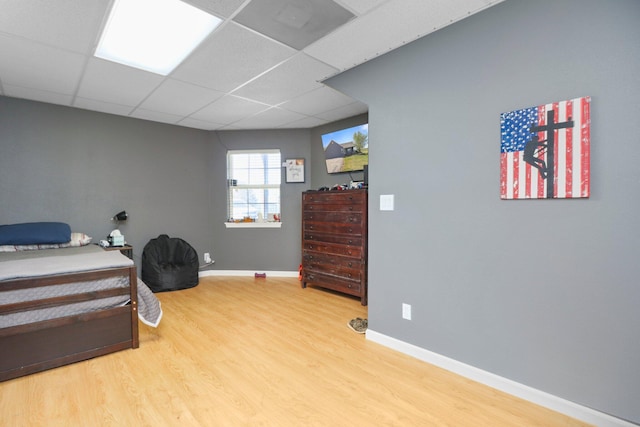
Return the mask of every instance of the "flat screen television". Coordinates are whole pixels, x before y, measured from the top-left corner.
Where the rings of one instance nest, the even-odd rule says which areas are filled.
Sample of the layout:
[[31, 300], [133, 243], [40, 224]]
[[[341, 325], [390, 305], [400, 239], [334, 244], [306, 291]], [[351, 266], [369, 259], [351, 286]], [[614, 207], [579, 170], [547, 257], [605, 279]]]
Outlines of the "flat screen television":
[[322, 142], [327, 172], [329, 174], [350, 172], [357, 171], [363, 171], [365, 165], [368, 165], [368, 156], [369, 152], [368, 143], [368, 124], [360, 125], [328, 133], [322, 135]]

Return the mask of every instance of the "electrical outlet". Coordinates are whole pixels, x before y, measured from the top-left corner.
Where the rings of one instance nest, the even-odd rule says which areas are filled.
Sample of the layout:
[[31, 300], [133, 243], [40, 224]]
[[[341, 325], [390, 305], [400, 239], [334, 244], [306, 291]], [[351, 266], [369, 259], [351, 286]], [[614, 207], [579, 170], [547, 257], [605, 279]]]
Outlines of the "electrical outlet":
[[403, 319], [410, 320], [411, 320], [412, 317], [411, 312], [411, 305], [409, 304], [403, 303], [402, 306], [402, 315]]
[[211, 258], [210, 253], [206, 252], [208, 253], [204, 253], [204, 259], [205, 263], [209, 263], [211, 262]]

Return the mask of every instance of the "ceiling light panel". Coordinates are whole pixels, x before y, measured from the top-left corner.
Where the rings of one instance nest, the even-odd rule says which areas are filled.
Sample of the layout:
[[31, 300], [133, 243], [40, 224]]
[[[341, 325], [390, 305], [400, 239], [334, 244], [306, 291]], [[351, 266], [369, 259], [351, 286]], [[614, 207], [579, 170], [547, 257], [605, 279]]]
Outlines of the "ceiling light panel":
[[95, 53], [96, 57], [116, 62], [162, 75], [167, 75], [193, 51], [222, 21], [218, 18], [179, 0], [115, 0], [112, 10]]

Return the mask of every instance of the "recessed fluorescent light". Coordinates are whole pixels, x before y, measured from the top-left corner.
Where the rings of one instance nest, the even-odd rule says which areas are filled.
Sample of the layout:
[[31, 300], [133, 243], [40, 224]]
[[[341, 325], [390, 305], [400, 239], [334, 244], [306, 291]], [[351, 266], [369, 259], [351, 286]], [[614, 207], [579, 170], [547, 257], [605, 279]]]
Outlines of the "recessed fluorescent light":
[[97, 57], [166, 76], [191, 53], [220, 23], [220, 19], [179, 0], [115, 0], [114, 4], [95, 53]]

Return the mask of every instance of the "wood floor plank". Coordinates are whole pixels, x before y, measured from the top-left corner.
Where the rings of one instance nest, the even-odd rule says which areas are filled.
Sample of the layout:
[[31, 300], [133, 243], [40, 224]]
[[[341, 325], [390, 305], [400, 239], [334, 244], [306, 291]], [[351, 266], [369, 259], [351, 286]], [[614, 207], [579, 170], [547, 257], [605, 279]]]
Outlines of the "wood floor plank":
[[367, 317], [367, 307], [361, 306], [358, 299], [311, 287], [302, 289], [295, 278], [208, 277], [201, 280], [199, 286], [186, 290], [156, 294], [162, 302], [164, 317], [158, 329], [140, 326], [140, 349], [128, 350], [17, 379], [0, 383], [0, 426], [175, 426], [501, 426], [586, 426], [578, 421], [474, 382], [367, 340], [347, 327], [347, 322], [354, 317]]

